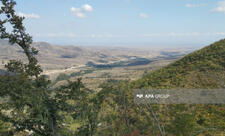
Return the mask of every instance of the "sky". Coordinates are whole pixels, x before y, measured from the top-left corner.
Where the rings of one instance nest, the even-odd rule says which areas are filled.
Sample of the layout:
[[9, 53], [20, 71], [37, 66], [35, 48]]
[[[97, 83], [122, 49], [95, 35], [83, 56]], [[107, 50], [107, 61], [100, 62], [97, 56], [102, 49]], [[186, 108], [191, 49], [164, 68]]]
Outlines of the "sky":
[[42, 41], [62, 45], [96, 45], [139, 46], [165, 46], [170, 47], [203, 46], [209, 44], [225, 37], [225, 0], [16, 0], [17, 4], [16, 9], [17, 14], [26, 18], [24, 22], [28, 32], [32, 35], [35, 41]]

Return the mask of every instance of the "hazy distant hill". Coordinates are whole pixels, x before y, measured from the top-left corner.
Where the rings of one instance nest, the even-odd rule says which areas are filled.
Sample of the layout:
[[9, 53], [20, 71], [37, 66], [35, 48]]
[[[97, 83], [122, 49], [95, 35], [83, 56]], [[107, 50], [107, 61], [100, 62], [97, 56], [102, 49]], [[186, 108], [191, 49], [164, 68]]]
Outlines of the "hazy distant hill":
[[[55, 46], [48, 43], [42, 42], [37, 42], [32, 44], [32, 46], [36, 47], [39, 51], [38, 59], [40, 63], [44, 69], [59, 69], [68, 67], [85, 65], [89, 62], [92, 62], [96, 64], [108, 64], [122, 61], [126, 61], [131, 59], [134, 57], [143, 58], [147, 59], [161, 56], [168, 57], [179, 55], [178, 56], [185, 54], [191, 50], [182, 49], [170, 50], [153, 50], [147, 49], [149, 50], [131, 48], [111, 47], [91, 47], [69, 46]], [[7, 41], [1, 40], [0, 41], [0, 60], [6, 62], [11, 59], [21, 59], [26, 62], [26, 59], [21, 49], [17, 46], [13, 45], [9, 45]], [[4, 65], [0, 65], [0, 69], [2, 66]]]
[[224, 87], [225, 89], [225, 40], [221, 40], [206, 47], [200, 50], [194, 52], [171, 64], [154, 72], [150, 73], [143, 78], [139, 80], [134, 83], [135, 85], [134, 86], [138, 88], [142, 87], [153, 88], [217, 88]]

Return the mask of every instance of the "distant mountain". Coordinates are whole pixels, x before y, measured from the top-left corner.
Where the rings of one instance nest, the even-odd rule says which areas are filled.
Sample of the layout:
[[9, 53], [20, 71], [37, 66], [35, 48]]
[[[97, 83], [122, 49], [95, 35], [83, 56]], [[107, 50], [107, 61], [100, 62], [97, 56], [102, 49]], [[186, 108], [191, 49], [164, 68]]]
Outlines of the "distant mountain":
[[[45, 42], [36, 42], [31, 45], [35, 47], [39, 50], [38, 59], [43, 69], [47, 70], [48, 69], [62, 69], [70, 67], [74, 67], [88, 64], [88, 62], [92, 62], [97, 65], [116, 63], [122, 61], [128, 61], [134, 57], [142, 58], [146, 59], [153, 58], [161, 56], [162, 57], [169, 57], [173, 56], [177, 57], [185, 54], [191, 50], [182, 49], [170, 50], [153, 50], [147, 49], [149, 50], [131, 48], [113, 47], [101, 47], [67, 46], [55, 46]], [[19, 47], [15, 45], [11, 45], [6, 41], [0, 39], [0, 60], [6, 62], [11, 59], [20, 59], [26, 62], [26, 58], [23, 52]], [[0, 68], [3, 67], [0, 63]]]
[[153, 72], [148, 74], [140, 80], [133, 82], [134, 87], [137, 88], [219, 88], [224, 87], [225, 89], [225, 39], [224, 39], [202, 49], [194, 52], [171, 64], [165, 67]]

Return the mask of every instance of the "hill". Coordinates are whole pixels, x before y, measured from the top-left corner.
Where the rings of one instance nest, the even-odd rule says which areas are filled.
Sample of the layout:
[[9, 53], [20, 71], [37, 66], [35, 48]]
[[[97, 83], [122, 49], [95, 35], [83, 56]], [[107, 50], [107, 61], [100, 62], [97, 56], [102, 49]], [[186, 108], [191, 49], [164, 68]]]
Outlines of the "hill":
[[[164, 49], [166, 50], [158, 49], [140, 49], [124, 47], [113, 47], [105, 46], [100, 47], [94, 46], [90, 47], [86, 46], [60, 46], [54, 45], [44, 42], [36, 42], [31, 45], [39, 50], [38, 59], [41, 65], [44, 70], [56, 70], [68, 68], [72, 67], [76, 67], [83, 66], [91, 62], [96, 65], [100, 65], [117, 64], [122, 61], [124, 62], [132, 60], [135, 58], [147, 59], [151, 59], [156, 57], [177, 58], [186, 54], [190, 52], [190, 49]], [[17, 46], [9, 45], [7, 41], [0, 40], [0, 60], [6, 62], [11, 59], [21, 59], [22, 61], [26, 61], [26, 58], [23, 53], [21, 49]], [[0, 69], [2, 66], [0, 63]]]
[[223, 39], [208, 46], [200, 50], [196, 51], [165, 67], [153, 72], [148, 74], [140, 80], [136, 81], [133, 83], [135, 88], [219, 88], [224, 87], [225, 83], [225, 39]]
[[[132, 87], [131, 88], [127, 95], [132, 95], [131, 98], [133, 98], [133, 90], [142, 88], [149, 89], [153, 88], [160, 89], [178, 89], [176, 88], [183, 89], [202, 89], [211, 88], [215, 89], [220, 88], [225, 88], [225, 39], [224, 39], [203, 48], [183, 57], [180, 59], [170, 64], [155, 71], [149, 73], [141, 79], [134, 81], [130, 82], [128, 86]], [[154, 120], [160, 122], [168, 135], [185, 136], [194, 135], [199, 136], [206, 135], [210, 136], [217, 135], [224, 135], [225, 117], [224, 119], [225, 112], [224, 114], [225, 109], [224, 104], [158, 104], [142, 104], [141, 107], [141, 111], [138, 111], [136, 115], [132, 116], [131, 118], [139, 117], [147, 120], [149, 115], [147, 114], [143, 116], [142, 111], [146, 110], [146, 114], [154, 108], [154, 113], [159, 117]], [[143, 126], [147, 126], [150, 121], [141, 121], [142, 127], [139, 132], [143, 133]], [[132, 105], [131, 109], [136, 106], [139, 108], [140, 105]], [[155, 114], [152, 114], [153, 119]]]

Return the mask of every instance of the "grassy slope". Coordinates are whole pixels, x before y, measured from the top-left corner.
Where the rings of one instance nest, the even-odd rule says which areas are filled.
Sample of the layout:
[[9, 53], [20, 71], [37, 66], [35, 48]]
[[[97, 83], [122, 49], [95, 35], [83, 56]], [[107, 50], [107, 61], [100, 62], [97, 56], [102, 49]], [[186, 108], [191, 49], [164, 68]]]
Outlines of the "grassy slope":
[[161, 69], [154, 72], [148, 74], [143, 78], [137, 81], [133, 82], [135, 88], [191, 88], [220, 88], [225, 85], [225, 39], [224, 39], [202, 49], [194, 52], [171, 64]]

